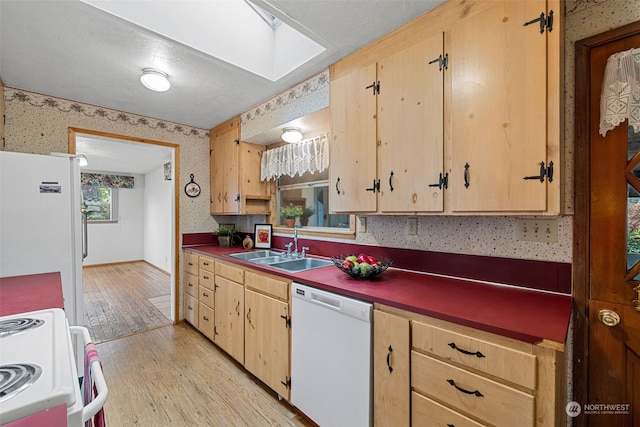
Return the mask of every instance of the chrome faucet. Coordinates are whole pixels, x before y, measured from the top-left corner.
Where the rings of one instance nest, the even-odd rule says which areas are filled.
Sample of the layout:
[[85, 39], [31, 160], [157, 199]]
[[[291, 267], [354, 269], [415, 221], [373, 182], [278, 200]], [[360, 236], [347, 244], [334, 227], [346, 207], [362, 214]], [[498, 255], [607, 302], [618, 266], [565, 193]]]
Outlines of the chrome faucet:
[[294, 226], [294, 250], [293, 254], [296, 258], [298, 255], [298, 225]]

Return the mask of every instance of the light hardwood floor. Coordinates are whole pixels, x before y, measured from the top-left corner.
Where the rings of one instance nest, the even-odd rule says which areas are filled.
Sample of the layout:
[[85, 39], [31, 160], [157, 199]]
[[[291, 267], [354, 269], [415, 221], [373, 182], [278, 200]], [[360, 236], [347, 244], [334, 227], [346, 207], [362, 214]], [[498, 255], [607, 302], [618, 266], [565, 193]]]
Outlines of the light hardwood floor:
[[89, 330], [94, 342], [98, 343], [157, 327], [170, 324], [170, 300], [171, 284], [170, 275], [143, 261], [99, 266], [83, 267], [83, 291], [85, 314], [85, 325]]
[[109, 427], [130, 426], [147, 426], [151, 427], [172, 426], [249, 426], [253, 427], [270, 426], [313, 426], [295, 412], [286, 402], [278, 400], [274, 393], [268, 389], [186, 322], [175, 325], [169, 325], [100, 344], [96, 347], [102, 360], [109, 391], [109, 395], [105, 407]]

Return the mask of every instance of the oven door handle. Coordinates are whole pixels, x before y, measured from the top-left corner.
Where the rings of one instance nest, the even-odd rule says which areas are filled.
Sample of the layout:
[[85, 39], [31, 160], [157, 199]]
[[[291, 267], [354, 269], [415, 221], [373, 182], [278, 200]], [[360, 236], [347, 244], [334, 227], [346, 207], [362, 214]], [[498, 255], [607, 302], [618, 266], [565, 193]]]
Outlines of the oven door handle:
[[[83, 423], [86, 422], [99, 412], [107, 400], [108, 390], [100, 362], [99, 360], [94, 360], [90, 366], [92, 379], [94, 383], [98, 393], [91, 402], [85, 404], [83, 408], [82, 415]], [[71, 333], [81, 335], [84, 344], [83, 347], [92, 342], [88, 329], [80, 326], [70, 326], [69, 328]]]

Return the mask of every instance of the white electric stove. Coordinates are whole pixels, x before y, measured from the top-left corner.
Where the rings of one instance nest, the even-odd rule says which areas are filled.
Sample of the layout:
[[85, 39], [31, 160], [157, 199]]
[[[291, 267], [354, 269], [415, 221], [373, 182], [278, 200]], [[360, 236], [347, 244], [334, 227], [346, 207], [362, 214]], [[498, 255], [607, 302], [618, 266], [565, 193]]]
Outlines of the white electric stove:
[[[85, 409], [80, 389], [71, 337], [71, 332], [77, 328], [88, 340], [88, 333], [85, 328], [77, 327], [70, 328], [63, 309], [49, 309], [8, 316], [0, 316], [0, 426], [64, 404], [67, 409], [67, 426], [83, 426], [83, 417], [93, 416], [97, 410], [89, 415]], [[106, 400], [106, 386], [100, 370], [100, 381], [104, 387], [104, 400]]]

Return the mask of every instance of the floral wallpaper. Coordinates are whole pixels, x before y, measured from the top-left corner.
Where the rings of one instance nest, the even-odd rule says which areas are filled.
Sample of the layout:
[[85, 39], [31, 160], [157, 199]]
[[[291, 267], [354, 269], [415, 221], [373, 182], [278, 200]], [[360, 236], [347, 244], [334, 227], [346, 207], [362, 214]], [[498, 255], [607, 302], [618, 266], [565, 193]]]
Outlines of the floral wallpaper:
[[84, 186], [102, 187], [121, 188], [134, 188], [134, 176], [128, 176], [105, 174], [89, 173], [81, 172], [81, 185]]
[[186, 135], [192, 135], [201, 138], [208, 138], [209, 134], [208, 130], [204, 130], [164, 121], [152, 119], [146, 117], [120, 111], [103, 108], [81, 103], [25, 91], [15, 90], [10, 89], [5, 91], [5, 102], [10, 102], [15, 101], [25, 103], [37, 107], [43, 107], [55, 109], [67, 113], [71, 112], [84, 115], [93, 118], [102, 118], [114, 122], [120, 122], [135, 126], [143, 126], [153, 129], [160, 129], [172, 133], [180, 133]]

